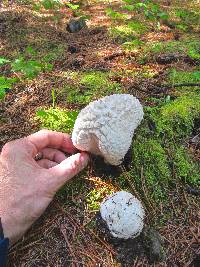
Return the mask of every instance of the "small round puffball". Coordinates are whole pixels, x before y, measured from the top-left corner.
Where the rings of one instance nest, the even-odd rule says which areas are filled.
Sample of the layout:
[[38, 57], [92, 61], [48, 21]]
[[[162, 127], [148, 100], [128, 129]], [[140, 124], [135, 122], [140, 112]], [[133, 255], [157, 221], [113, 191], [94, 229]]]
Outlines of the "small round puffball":
[[134, 238], [140, 234], [143, 228], [143, 222], [145, 213], [141, 202], [130, 193], [125, 191], [121, 191], [113, 194], [106, 198], [101, 204], [100, 209], [100, 213], [102, 218], [106, 223], [111, 235], [118, 238], [125, 239]]

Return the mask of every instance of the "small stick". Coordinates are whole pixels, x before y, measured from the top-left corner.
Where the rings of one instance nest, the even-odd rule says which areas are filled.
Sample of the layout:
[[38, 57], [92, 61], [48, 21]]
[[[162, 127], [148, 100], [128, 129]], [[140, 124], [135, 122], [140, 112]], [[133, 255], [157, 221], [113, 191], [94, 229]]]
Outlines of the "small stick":
[[146, 191], [145, 183], [144, 170], [142, 165], [141, 170], [141, 177], [142, 189], [144, 193], [144, 196], [146, 200], [147, 204], [151, 209], [152, 210], [154, 215], [156, 214], [155, 209], [155, 207], [148, 198]]
[[62, 233], [64, 238], [66, 242], [70, 252], [73, 258], [75, 258], [76, 261], [75, 255], [69, 242], [66, 234], [66, 228], [65, 230], [64, 225], [61, 225], [61, 233]]

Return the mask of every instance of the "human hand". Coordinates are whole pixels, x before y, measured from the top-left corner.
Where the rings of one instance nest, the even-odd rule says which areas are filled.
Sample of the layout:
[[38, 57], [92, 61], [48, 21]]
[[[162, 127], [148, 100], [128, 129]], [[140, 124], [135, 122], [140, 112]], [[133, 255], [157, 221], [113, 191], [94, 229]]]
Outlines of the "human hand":
[[[67, 134], [44, 130], [38, 132], [27, 137], [10, 142], [3, 147], [0, 157], [0, 215], [4, 232], [4, 236], [10, 239], [11, 244], [15, 243], [28, 229], [32, 224], [45, 210], [53, 198], [57, 190], [62, 186], [70, 179], [82, 170], [88, 164], [88, 155], [84, 152], [75, 154], [67, 158], [63, 152], [67, 152], [69, 154], [75, 153], [76, 150], [72, 143], [71, 139]], [[35, 160], [36, 155], [42, 155], [42, 160]]]

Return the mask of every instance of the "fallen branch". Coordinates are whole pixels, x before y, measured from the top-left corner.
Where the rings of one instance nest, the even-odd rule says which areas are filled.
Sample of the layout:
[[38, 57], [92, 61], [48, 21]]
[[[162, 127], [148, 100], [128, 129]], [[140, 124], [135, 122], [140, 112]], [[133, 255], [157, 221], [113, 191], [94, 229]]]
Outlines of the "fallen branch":
[[135, 85], [131, 86], [130, 86], [128, 90], [134, 89], [138, 91], [140, 91], [146, 93], [150, 93], [148, 92], [152, 91], [152, 93], [167, 93], [165, 92], [172, 88], [185, 87], [200, 87], [200, 83], [182, 83], [180, 84], [172, 84], [158, 85], [154, 85], [150, 84], [149, 87], [144, 88], [146, 89], [145, 91], [142, 87], [142, 86]]
[[200, 83], [183, 83], [181, 84], [177, 84], [169, 85], [171, 84], [167, 85], [163, 85], [163, 87], [168, 88], [184, 87], [200, 87]]
[[159, 92], [163, 92], [168, 90], [172, 88], [185, 87], [200, 87], [200, 83], [183, 83], [179, 84], [172, 84], [158, 85], [152, 86], [153, 91], [154, 90], [158, 90]]

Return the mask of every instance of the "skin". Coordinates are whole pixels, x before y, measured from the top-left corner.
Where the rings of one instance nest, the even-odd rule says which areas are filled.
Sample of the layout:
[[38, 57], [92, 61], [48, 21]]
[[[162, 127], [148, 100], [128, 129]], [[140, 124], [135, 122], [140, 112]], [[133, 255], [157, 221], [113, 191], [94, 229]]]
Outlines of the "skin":
[[[46, 130], [42, 130], [27, 137], [10, 142], [4, 146], [0, 155], [0, 215], [5, 237], [9, 238], [12, 245], [23, 236], [30, 227], [42, 214], [52, 200], [56, 192], [69, 180], [81, 171], [88, 164], [89, 156], [85, 153], [76, 153], [76, 150], [72, 143], [70, 136], [66, 134]], [[42, 156], [42, 159], [36, 160], [36, 155]], [[67, 157], [63, 152], [74, 155]]]

